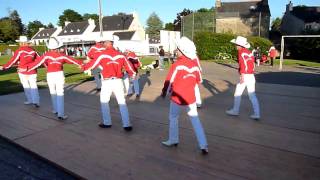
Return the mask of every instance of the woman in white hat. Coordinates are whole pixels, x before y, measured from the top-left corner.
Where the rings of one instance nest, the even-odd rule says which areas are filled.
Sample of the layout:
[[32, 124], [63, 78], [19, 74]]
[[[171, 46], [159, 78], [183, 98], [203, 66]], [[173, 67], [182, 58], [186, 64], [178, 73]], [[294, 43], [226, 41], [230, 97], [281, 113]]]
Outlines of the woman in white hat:
[[63, 71], [63, 65], [65, 63], [78, 65], [81, 69], [82, 62], [59, 52], [59, 48], [64, 44], [55, 38], [50, 38], [47, 47], [51, 50], [47, 52], [40, 57], [36, 59], [36, 61], [32, 63], [27, 65], [27, 71], [29, 72], [34, 70], [40, 66], [45, 65], [47, 69], [47, 80], [52, 101], [53, 109], [53, 113], [57, 114], [59, 120], [63, 120], [68, 118], [64, 113], [64, 87], [65, 79]]
[[200, 70], [196, 63], [193, 59], [196, 53], [193, 47], [194, 45], [192, 41], [185, 37], [183, 37], [176, 42], [177, 46], [177, 61], [171, 66], [165, 81], [161, 96], [164, 98], [168, 94], [166, 93], [171, 93], [171, 97], [169, 117], [169, 140], [162, 142], [162, 144], [169, 147], [172, 146], [177, 146], [179, 142], [179, 136], [178, 119], [180, 114], [181, 108], [186, 108], [187, 112], [192, 124], [201, 150], [204, 155], [208, 153], [207, 141], [202, 125], [198, 116], [195, 93], [195, 88], [196, 84], [200, 83], [201, 79]]
[[241, 36], [239, 36], [235, 39], [231, 40], [231, 43], [235, 44], [238, 51], [238, 60], [239, 66], [240, 82], [237, 84], [236, 89], [234, 95], [234, 101], [233, 108], [225, 112], [229, 115], [236, 116], [240, 115], [239, 114], [241, 99], [242, 94], [245, 88], [247, 88], [249, 98], [252, 104], [254, 113], [249, 117], [256, 120], [260, 120], [260, 110], [258, 100], [255, 93], [255, 87], [254, 66], [254, 57], [250, 50], [247, 49], [250, 48], [250, 44], [248, 43], [246, 38]]
[[[26, 68], [27, 64], [32, 62], [39, 56], [37, 52], [31, 47], [29, 46], [29, 42], [26, 36], [20, 36], [19, 40], [15, 41], [19, 42], [20, 46], [15, 52], [13, 57], [4, 65], [0, 66], [0, 70], [7, 69], [11, 68], [14, 64], [18, 64], [18, 68]], [[39, 107], [39, 96], [38, 89], [36, 81], [37, 81], [37, 72], [38, 71], [34, 70], [33, 71], [25, 72], [18, 72], [19, 77], [22, 85], [24, 89], [25, 97], [26, 95], [26, 101], [23, 103], [27, 105], [32, 103], [35, 107]]]

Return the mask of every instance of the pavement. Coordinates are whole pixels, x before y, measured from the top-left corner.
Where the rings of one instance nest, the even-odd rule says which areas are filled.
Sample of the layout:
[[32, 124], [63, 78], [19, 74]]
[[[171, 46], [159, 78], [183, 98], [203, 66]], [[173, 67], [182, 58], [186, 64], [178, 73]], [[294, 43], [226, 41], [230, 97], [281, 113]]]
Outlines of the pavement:
[[97, 125], [101, 120], [101, 115], [99, 101], [99, 93], [95, 92], [93, 82], [69, 85], [65, 89], [65, 110], [69, 118], [65, 121], [59, 121], [51, 111], [51, 103], [48, 89], [40, 89], [41, 107], [37, 109], [23, 104], [24, 97], [22, 93], [0, 96], [0, 134], [5, 137], [38, 155], [86, 179], [145, 179], [149, 180], [158, 179], [231, 179], [320, 179], [320, 114], [319, 110], [320, 100], [320, 73], [318, 69], [308, 69], [303, 67], [293, 68], [285, 67], [281, 73], [276, 67], [264, 66], [257, 67], [256, 84], [257, 96], [260, 102], [262, 115], [260, 122], [249, 119], [252, 110], [248, 96], [244, 94], [239, 118], [227, 116], [224, 111], [232, 106], [235, 85], [238, 80], [237, 70], [234, 65], [224, 65], [207, 62], [203, 62], [204, 80], [200, 88], [204, 106], [199, 111], [199, 116], [203, 124], [209, 144], [209, 154], [205, 156], [201, 155], [189, 120], [184, 111], [181, 115], [179, 123], [180, 138], [179, 146], [175, 148], [168, 148], [161, 145], [161, 141], [167, 139], [168, 123], [169, 98], [163, 99], [159, 97], [167, 71], [152, 71], [150, 75], [142, 74], [139, 81], [143, 92], [138, 100], [133, 95], [127, 102], [131, 120], [134, 128], [132, 132], [126, 132], [122, 130], [119, 110], [116, 100], [112, 97], [110, 106], [113, 125], [111, 129], [100, 129]]

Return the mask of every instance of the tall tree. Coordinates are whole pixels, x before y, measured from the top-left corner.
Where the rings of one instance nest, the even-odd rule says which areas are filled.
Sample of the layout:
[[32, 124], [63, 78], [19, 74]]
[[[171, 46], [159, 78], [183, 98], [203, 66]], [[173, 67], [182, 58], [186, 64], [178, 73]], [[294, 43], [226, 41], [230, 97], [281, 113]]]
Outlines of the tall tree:
[[19, 35], [23, 34], [25, 31], [25, 29], [21, 19], [17, 11], [15, 10], [11, 11], [9, 11], [9, 17], [13, 22], [14, 29], [15, 27], [19, 33]]
[[13, 21], [8, 17], [5, 17], [0, 19], [0, 40], [4, 42], [13, 42], [17, 39], [20, 34], [20, 33], [17, 28], [15, 22]]
[[58, 25], [64, 27], [65, 23], [65, 21], [75, 22], [80, 21], [84, 20], [83, 19], [83, 17], [77, 12], [71, 9], [67, 9], [63, 11], [62, 15], [59, 16], [59, 18]]
[[54, 25], [51, 23], [50, 23], [45, 27], [50, 28], [54, 28]]
[[31, 38], [38, 32], [39, 28], [45, 27], [45, 25], [40, 22], [41, 21], [36, 20], [35, 21], [29, 22], [27, 26], [27, 35], [30, 39]]
[[98, 14], [91, 14], [85, 13], [83, 16], [83, 20], [87, 20], [91, 18], [92, 19], [97, 23], [99, 22], [99, 18]]
[[147, 20], [147, 24], [146, 33], [148, 33], [150, 38], [152, 38], [159, 39], [160, 37], [160, 30], [164, 29], [163, 28], [163, 23], [159, 17], [154, 11], [149, 17]]
[[170, 31], [174, 31], [174, 24], [172, 23], [167, 23], [166, 22], [165, 27], [164, 29]]
[[175, 25], [174, 30], [177, 31], [181, 31], [182, 20], [181, 16], [182, 17], [186, 16], [192, 13], [192, 11], [188, 9], [183, 9], [183, 11], [179, 13], [177, 13], [177, 16], [175, 20], [174, 21], [174, 27]]

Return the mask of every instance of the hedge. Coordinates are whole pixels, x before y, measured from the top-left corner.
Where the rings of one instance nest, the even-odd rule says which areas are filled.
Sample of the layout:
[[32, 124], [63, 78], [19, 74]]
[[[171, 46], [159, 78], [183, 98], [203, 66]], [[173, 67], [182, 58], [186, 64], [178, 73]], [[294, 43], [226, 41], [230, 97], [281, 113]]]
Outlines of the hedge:
[[[13, 52], [19, 48], [19, 46], [17, 45], [10, 46], [5, 44], [0, 44], [0, 52], [3, 53], [8, 49], [12, 49], [10, 50], [13, 51]], [[45, 52], [46, 50], [46, 46], [32, 46], [37, 52], [41, 54]]]
[[[194, 41], [197, 48], [197, 52], [200, 59], [204, 60], [208, 60], [213, 59], [219, 53], [227, 53], [232, 55], [232, 57], [236, 58], [237, 52], [236, 48], [230, 41], [236, 37], [236, 35], [230, 34], [226, 34], [207, 32], [200, 32], [195, 34]], [[269, 40], [264, 38], [258, 37], [248, 37], [248, 40], [253, 48], [259, 46], [261, 50], [261, 52], [266, 53], [264, 52], [268, 51], [272, 44]]]

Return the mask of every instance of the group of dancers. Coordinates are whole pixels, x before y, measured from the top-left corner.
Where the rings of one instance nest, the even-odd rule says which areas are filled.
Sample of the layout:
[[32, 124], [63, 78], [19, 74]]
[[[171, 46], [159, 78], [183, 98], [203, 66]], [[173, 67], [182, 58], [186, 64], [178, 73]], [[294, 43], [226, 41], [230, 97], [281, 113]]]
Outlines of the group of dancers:
[[[8, 69], [18, 63], [18, 73], [26, 98], [24, 104], [33, 106], [39, 109], [40, 103], [37, 85], [37, 69], [42, 65], [46, 67], [47, 71], [47, 80], [52, 102], [52, 113], [56, 114], [58, 120], [64, 120], [68, 118], [64, 112], [64, 87], [65, 79], [63, 71], [63, 64], [67, 63], [76, 65], [83, 71], [87, 73], [92, 72], [95, 78], [97, 89], [100, 93], [100, 101], [102, 116], [102, 121], [98, 126], [101, 128], [111, 128], [112, 126], [109, 103], [111, 95], [114, 94], [118, 103], [121, 115], [123, 129], [126, 131], [132, 131], [132, 125], [130, 119], [125, 96], [131, 96], [134, 92], [139, 99], [140, 95], [138, 75], [138, 70], [142, 65], [135, 53], [128, 50], [123, 54], [114, 48], [114, 42], [119, 40], [118, 36], [112, 35], [100, 37], [96, 40], [96, 44], [89, 49], [88, 53], [88, 57], [86, 61], [81, 61], [66, 55], [59, 50], [64, 44], [53, 37], [48, 40], [47, 47], [49, 51], [40, 56], [28, 43], [27, 37], [21, 36], [19, 40], [20, 48], [16, 50], [13, 57], [4, 65], [0, 66], [0, 70]], [[182, 108], [186, 110], [192, 124], [202, 154], [208, 154], [208, 144], [197, 110], [202, 105], [200, 94], [199, 85], [202, 81], [202, 72], [195, 44], [185, 36], [176, 40], [176, 48], [177, 59], [170, 67], [162, 90], [161, 97], [165, 98], [169, 94], [171, 98], [169, 116], [169, 136], [167, 140], [161, 144], [170, 147], [179, 145], [179, 136], [178, 119]], [[233, 108], [225, 112], [229, 115], [235, 116], [239, 115], [240, 104], [242, 92], [247, 88], [250, 99], [252, 103], [254, 112], [250, 117], [257, 120], [260, 119], [260, 113], [258, 101], [255, 94], [254, 61], [254, 57], [248, 49], [250, 45], [244, 37], [239, 36], [230, 42], [236, 45], [238, 52], [239, 69], [240, 79], [235, 91]]]

